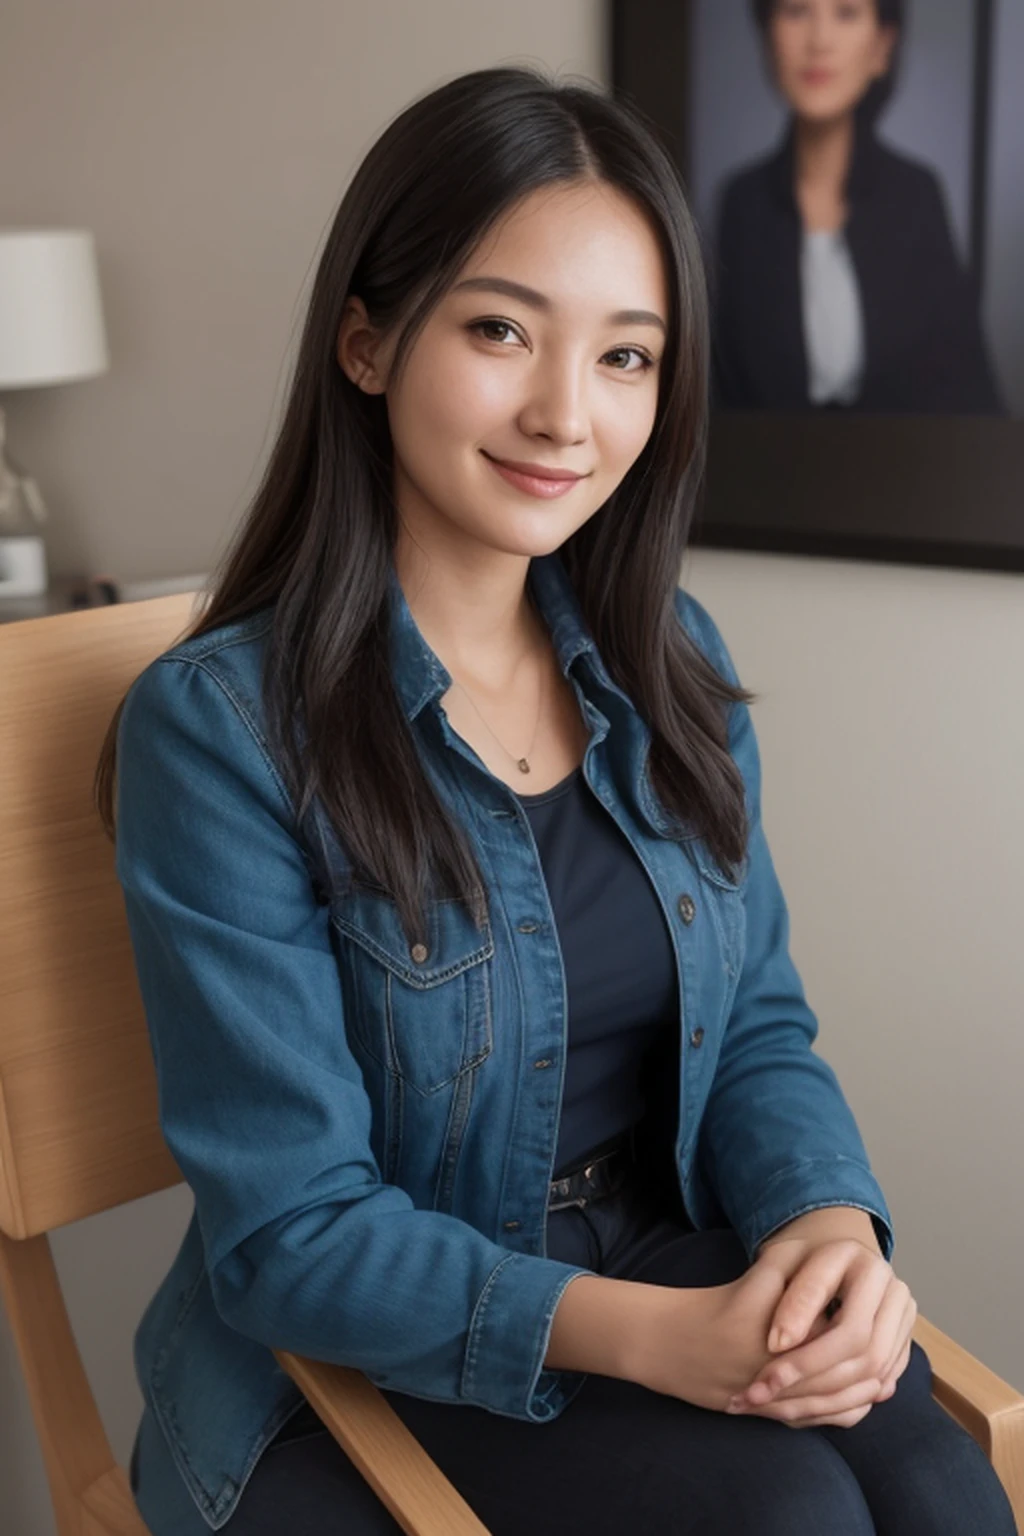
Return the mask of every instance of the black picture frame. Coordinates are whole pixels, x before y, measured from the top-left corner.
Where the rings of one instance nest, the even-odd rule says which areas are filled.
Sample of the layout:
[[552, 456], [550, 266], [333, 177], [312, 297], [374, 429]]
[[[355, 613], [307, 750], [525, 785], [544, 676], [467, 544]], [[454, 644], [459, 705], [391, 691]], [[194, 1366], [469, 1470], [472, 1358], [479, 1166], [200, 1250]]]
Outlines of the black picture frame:
[[[1003, 571], [1024, 571], [1024, 420], [981, 416], [869, 415], [831, 411], [790, 413], [722, 411], [712, 416], [706, 484], [692, 540], [695, 545]], [[652, 123], [688, 182], [691, 150], [685, 89], [692, 51], [692, 7], [688, 0], [611, 0], [612, 90], [632, 100]], [[984, 198], [994, 0], [975, 0], [975, 45], [971, 139], [971, 268], [980, 271], [986, 224]]]

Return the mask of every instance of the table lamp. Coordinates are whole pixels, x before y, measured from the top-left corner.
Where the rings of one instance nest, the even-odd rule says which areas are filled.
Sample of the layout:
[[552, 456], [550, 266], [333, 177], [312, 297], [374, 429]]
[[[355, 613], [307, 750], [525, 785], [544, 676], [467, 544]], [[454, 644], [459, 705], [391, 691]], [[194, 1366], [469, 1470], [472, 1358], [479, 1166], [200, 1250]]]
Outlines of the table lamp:
[[[87, 231], [41, 230], [0, 230], [0, 390], [51, 385], [95, 376], [109, 367], [93, 235]], [[45, 504], [34, 479], [11, 464], [4, 454], [5, 417], [0, 408], [0, 596], [31, 596], [47, 590], [46, 557], [39, 526], [46, 518]]]

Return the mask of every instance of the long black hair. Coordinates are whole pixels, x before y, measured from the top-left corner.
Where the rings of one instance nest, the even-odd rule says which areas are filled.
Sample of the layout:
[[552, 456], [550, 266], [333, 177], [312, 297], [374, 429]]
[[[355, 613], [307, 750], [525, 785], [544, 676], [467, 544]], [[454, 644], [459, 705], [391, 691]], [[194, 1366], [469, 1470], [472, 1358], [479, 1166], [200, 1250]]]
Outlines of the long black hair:
[[[859, 127], [869, 129], [873, 127], [889, 102], [897, 84], [907, 20], [907, 0], [872, 0], [879, 26], [893, 28], [897, 34], [887, 73], [873, 82], [857, 105], [855, 116]], [[768, 28], [780, 0], [751, 0], [754, 19], [764, 38], [767, 38]]]
[[[531, 69], [495, 68], [462, 75], [416, 101], [393, 120], [362, 161], [339, 207], [316, 274], [283, 419], [261, 484], [213, 582], [209, 602], [189, 633], [198, 635], [272, 604], [273, 616], [263, 683], [268, 727], [300, 819], [317, 795], [357, 873], [392, 895], [409, 938], [423, 934], [424, 903], [432, 893], [454, 895], [481, 921], [485, 888], [468, 840], [441, 805], [424, 771], [389, 670], [388, 586], [398, 522], [392, 496], [393, 453], [384, 396], [366, 394], [347, 379], [335, 354], [345, 296], [360, 295], [372, 323], [397, 338], [393, 367], [400, 368], [425, 321], [488, 230], [518, 201], [539, 187], [598, 179], [626, 193], [652, 222], [668, 274], [670, 313], [654, 426], [644, 450], [613, 494], [559, 551], [603, 661], [651, 727], [650, 777], [655, 793], [680, 832], [696, 829], [726, 871], [740, 864], [747, 835], [742, 779], [727, 749], [726, 704], [750, 696], [723, 680], [681, 629], [673, 603], [704, 465], [707, 422], [708, 318], [700, 245], [673, 164], [637, 111], [584, 83], [558, 83]], [[115, 715], [97, 768], [97, 802], [109, 834], [114, 836]]]

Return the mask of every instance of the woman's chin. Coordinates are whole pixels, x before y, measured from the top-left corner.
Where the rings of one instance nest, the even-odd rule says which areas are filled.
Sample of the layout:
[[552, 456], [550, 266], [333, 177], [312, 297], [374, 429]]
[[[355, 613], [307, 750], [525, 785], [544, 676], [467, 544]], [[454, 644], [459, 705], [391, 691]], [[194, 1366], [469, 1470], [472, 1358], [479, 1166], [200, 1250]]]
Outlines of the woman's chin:
[[799, 124], [819, 131], [823, 128], [845, 122], [853, 115], [862, 97], [856, 96], [829, 97], [803, 95], [790, 101], [793, 113]]

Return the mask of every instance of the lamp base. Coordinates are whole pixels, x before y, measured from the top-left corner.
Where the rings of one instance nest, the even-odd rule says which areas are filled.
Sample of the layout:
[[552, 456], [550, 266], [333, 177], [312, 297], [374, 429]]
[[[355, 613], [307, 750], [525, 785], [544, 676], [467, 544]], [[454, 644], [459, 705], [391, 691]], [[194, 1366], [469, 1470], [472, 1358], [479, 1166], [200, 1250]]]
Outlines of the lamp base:
[[48, 578], [44, 543], [40, 535], [27, 535], [0, 536], [0, 597], [33, 596], [46, 593]]

